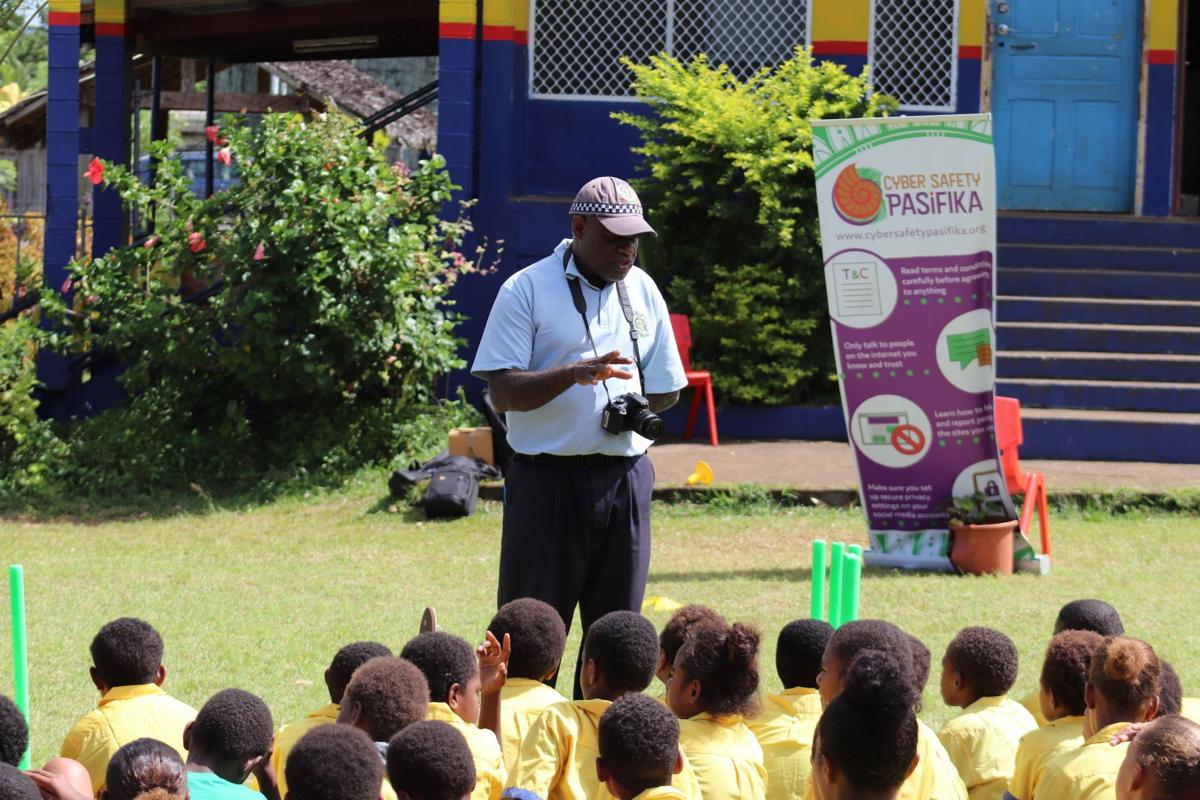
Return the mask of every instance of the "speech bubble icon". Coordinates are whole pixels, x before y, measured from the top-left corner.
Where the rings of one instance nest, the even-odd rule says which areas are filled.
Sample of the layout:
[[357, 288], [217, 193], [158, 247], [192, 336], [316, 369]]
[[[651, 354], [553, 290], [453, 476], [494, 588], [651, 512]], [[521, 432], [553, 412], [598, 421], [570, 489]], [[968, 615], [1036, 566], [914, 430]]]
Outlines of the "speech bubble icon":
[[950, 361], [958, 363], [961, 369], [965, 369], [971, 361], [979, 359], [981, 347], [990, 347], [990, 331], [986, 327], [979, 330], [955, 334], [948, 334], [946, 338]]

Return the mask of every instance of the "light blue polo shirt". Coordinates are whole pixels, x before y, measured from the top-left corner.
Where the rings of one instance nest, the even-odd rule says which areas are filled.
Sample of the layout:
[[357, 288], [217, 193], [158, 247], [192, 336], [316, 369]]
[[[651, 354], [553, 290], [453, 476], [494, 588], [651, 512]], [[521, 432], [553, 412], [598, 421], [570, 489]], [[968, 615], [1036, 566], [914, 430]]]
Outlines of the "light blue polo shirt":
[[[633, 344], [614, 283], [598, 290], [582, 278], [572, 257], [565, 272], [562, 259], [570, 239], [562, 241], [553, 254], [513, 275], [502, 285], [492, 308], [472, 366], [474, 375], [508, 369], [536, 372], [594, 356], [581, 316], [575, 309], [566, 276], [580, 280], [596, 350], [601, 355], [614, 350], [633, 358]], [[609, 399], [603, 386], [573, 386], [540, 408], [527, 412], [507, 411], [508, 441], [516, 453], [565, 455], [600, 454], [631, 456], [643, 454], [652, 442], [629, 431], [615, 436], [600, 427], [601, 414]], [[646, 385], [642, 391], [634, 364], [628, 367], [633, 379], [609, 379], [606, 387], [613, 398], [629, 392], [664, 394], [683, 389], [687, 383], [672, 331], [668, 309], [652, 278], [635, 265], [624, 280], [639, 331], [639, 342]]]

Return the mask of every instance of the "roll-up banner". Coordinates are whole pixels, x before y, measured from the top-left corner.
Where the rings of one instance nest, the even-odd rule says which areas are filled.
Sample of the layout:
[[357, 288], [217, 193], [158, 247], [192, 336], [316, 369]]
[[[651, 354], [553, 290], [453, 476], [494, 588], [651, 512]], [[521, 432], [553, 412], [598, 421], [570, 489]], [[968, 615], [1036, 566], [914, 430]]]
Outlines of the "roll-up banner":
[[[949, 499], [982, 492], [999, 514], [1015, 515], [998, 459], [994, 421], [995, 337], [996, 189], [991, 117], [984, 114], [813, 121], [813, 148], [828, 299], [843, 410], [859, 476], [859, 490], [869, 529], [868, 563], [918, 568], [949, 568]], [[1033, 559], [1032, 548], [1018, 535], [1017, 559]]]

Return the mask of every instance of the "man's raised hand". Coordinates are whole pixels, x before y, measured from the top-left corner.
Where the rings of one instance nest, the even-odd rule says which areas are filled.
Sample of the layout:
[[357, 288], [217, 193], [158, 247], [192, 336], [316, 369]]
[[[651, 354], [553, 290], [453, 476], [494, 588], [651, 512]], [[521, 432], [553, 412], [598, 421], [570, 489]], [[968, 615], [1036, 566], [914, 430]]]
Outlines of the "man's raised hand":
[[628, 365], [633, 363], [632, 359], [615, 350], [601, 356], [582, 360], [574, 365], [573, 376], [574, 382], [583, 386], [594, 385], [610, 378], [632, 379], [632, 373], [613, 365]]

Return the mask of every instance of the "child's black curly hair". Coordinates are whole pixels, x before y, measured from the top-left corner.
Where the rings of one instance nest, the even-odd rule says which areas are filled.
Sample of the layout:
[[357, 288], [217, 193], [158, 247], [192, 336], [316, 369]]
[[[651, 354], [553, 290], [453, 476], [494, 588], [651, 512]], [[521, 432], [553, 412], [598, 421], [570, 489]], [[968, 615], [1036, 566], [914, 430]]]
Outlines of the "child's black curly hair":
[[692, 628], [702, 625], [708, 625], [716, 627], [726, 627], [727, 623], [724, 617], [718, 612], [706, 606], [694, 604], [684, 606], [675, 612], [666, 624], [659, 636], [659, 644], [668, 665], [672, 664]]
[[1165, 660], [1161, 660], [1161, 666], [1162, 670], [1160, 679], [1158, 717], [1181, 714], [1182, 702], [1184, 694], [1181, 680], [1171, 664]]
[[532, 598], [520, 598], [504, 604], [497, 612], [487, 628], [502, 643], [505, 633], [510, 636], [512, 649], [507, 672], [509, 677], [530, 679], [540, 681], [559, 665], [564, 654], [566, 631], [562, 619], [554, 608], [545, 602]]
[[154, 682], [162, 662], [164, 647], [162, 638], [150, 624], [137, 618], [125, 617], [109, 622], [102, 627], [92, 640], [90, 650], [94, 665], [99, 676], [109, 688], [115, 687], [148, 684]]
[[463, 735], [451, 725], [438, 721], [422, 721], [405, 728], [389, 741], [386, 752], [387, 776], [393, 789], [420, 800], [459, 800], [473, 791], [477, 779], [473, 756]]
[[0, 694], [0, 762], [16, 766], [20, 761], [28, 746], [29, 740], [29, 733], [26, 721], [16, 704], [6, 696]]
[[1192, 800], [1200, 796], [1200, 725], [1179, 716], [1170, 716], [1153, 721], [1137, 734], [1130, 746], [1128, 756], [1157, 776], [1160, 785], [1157, 797], [1163, 800]]
[[359, 641], [343, 646], [333, 657], [329, 669], [328, 686], [331, 702], [340, 703], [346, 687], [352, 678], [354, 671], [371, 659], [377, 657], [394, 655], [386, 645], [370, 641]]
[[7, 800], [41, 800], [40, 792], [32, 780], [16, 767], [4, 762], [0, 762], [0, 798]]
[[1066, 630], [1083, 630], [1095, 632], [1105, 637], [1123, 635], [1125, 631], [1120, 615], [1112, 605], [1104, 601], [1096, 599], [1081, 599], [1069, 602], [1062, 607], [1057, 616], [1054, 629], [1056, 634]]
[[962, 628], [946, 648], [944, 659], [949, 666], [961, 674], [969, 687], [978, 697], [993, 697], [1005, 695], [1015, 682], [1018, 674], [1018, 654], [1016, 646], [1008, 636], [997, 630], [980, 626]]
[[843, 678], [857, 654], [869, 649], [880, 651], [892, 656], [908, 683], [914, 684], [913, 647], [909, 635], [892, 623], [877, 619], [862, 619], [845, 623], [835, 631], [829, 642], [829, 650], [841, 664]]
[[700, 684], [699, 706], [713, 715], [751, 714], [757, 709], [759, 677], [757, 658], [760, 636], [757, 630], [741, 623], [735, 623], [726, 628], [700, 626], [693, 629], [680, 652], [676, 663], [683, 669], [688, 680], [698, 680]]
[[136, 800], [141, 797], [153, 797], [159, 800], [185, 797], [187, 793], [187, 772], [184, 762], [174, 748], [156, 739], [140, 738], [124, 745], [112, 756], [104, 773], [108, 800]]
[[377, 741], [386, 742], [402, 729], [426, 718], [430, 698], [426, 677], [415, 665], [403, 658], [391, 656], [382, 656], [370, 660], [356, 670], [346, 690], [343, 704], [360, 703], [370, 722], [370, 735]]
[[201, 707], [191, 729], [192, 748], [200, 749], [217, 758], [229, 761], [244, 761], [269, 754], [274, 736], [274, 726], [271, 713], [266, 703], [254, 694], [231, 687], [215, 694]]
[[451, 688], [456, 684], [465, 688], [479, 667], [474, 647], [464, 639], [441, 631], [423, 633], [408, 642], [402, 650], [400, 656], [418, 667], [427, 679], [430, 698], [435, 702], [447, 702]]
[[378, 800], [384, 774], [384, 766], [377, 748], [366, 733], [350, 725], [330, 724], [315, 727], [299, 739], [288, 754], [285, 769], [289, 800]]
[[615, 611], [603, 616], [589, 627], [585, 639], [584, 658], [595, 662], [609, 687], [618, 692], [641, 692], [648, 686], [654, 675], [658, 657], [658, 640], [653, 624], [642, 615], [629, 611]]
[[1093, 631], [1075, 630], [1066, 630], [1054, 636], [1048, 646], [1040, 678], [1040, 684], [1052, 693], [1055, 702], [1065, 707], [1071, 716], [1082, 716], [1085, 711], [1084, 695], [1092, 658], [1104, 642], [1103, 637]]
[[644, 694], [630, 693], [619, 697], [602, 715], [599, 722], [598, 744], [600, 759], [622, 787], [638, 793], [654, 787], [668, 785], [679, 755], [679, 725], [676, 717], [666, 705]]
[[823, 653], [834, 630], [826, 621], [813, 619], [799, 619], [788, 623], [779, 633], [775, 657], [777, 671], [785, 689], [800, 687], [817, 688], [816, 677], [820, 672]]
[[1161, 663], [1153, 648], [1145, 642], [1131, 637], [1116, 636], [1106, 638], [1093, 656], [1089, 672], [1088, 682], [1107, 699], [1112, 709], [1126, 721], [1133, 721], [1141, 710], [1158, 695], [1161, 684]]

